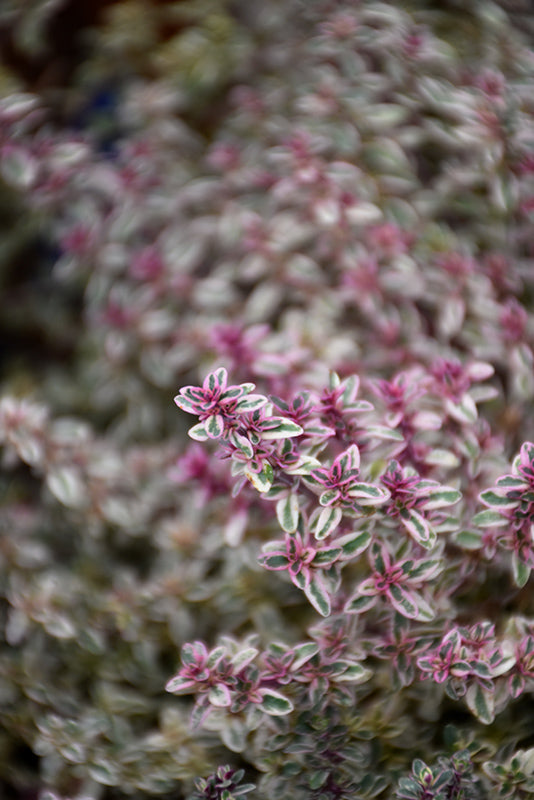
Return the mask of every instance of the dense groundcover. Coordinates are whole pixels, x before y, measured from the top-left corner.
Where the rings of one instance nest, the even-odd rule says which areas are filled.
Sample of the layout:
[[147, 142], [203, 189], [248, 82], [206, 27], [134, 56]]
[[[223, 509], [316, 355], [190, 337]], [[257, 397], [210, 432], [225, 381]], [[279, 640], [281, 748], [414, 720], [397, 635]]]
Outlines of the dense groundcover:
[[0, 795], [7, 800], [228, 800], [243, 795], [268, 800], [477, 800], [534, 796], [534, 355], [534, 12], [523, 2], [381, 2], [368, 0], [222, 0], [96, 2], [7, 0], [0, 12], [0, 337]]

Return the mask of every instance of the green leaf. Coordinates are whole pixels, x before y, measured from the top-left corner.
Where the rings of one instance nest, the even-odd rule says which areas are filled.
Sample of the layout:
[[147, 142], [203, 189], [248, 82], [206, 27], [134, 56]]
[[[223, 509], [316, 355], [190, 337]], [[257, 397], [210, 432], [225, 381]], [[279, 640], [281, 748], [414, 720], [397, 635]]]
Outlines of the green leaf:
[[346, 560], [354, 558], [358, 556], [366, 550], [372, 540], [372, 534], [367, 530], [363, 530], [347, 534], [337, 539], [336, 540], [336, 545], [341, 547], [342, 553], [340, 560]]
[[469, 687], [466, 693], [466, 702], [470, 710], [478, 720], [485, 724], [492, 724], [495, 714], [495, 702], [493, 692], [482, 688], [477, 682]]
[[397, 794], [405, 800], [420, 800], [421, 796], [421, 787], [416, 781], [410, 778], [400, 777], [397, 784]]
[[372, 567], [375, 572], [383, 573], [386, 568], [386, 564], [387, 552], [378, 542], [374, 542], [371, 548], [370, 553], [370, 559]]
[[252, 459], [254, 455], [254, 450], [250, 442], [247, 437], [234, 431], [231, 431], [228, 438], [229, 438], [230, 443], [234, 445], [247, 459]]
[[330, 774], [330, 769], [324, 769], [322, 770], [318, 770], [310, 774], [308, 780], [308, 784], [309, 788], [313, 791], [317, 791], [326, 781]]
[[297, 529], [299, 518], [299, 504], [297, 494], [291, 493], [277, 502], [276, 509], [277, 517], [282, 529], [288, 533], [294, 533]]
[[210, 415], [204, 422], [204, 426], [207, 433], [209, 437], [213, 439], [217, 439], [221, 437], [224, 432], [224, 421], [222, 415]]
[[505, 475], [497, 479], [496, 485], [500, 487], [520, 489], [528, 488], [528, 485], [523, 479], [515, 477], [511, 475]]
[[331, 608], [330, 598], [320, 575], [314, 575], [304, 591], [309, 601], [318, 612], [320, 614], [325, 617], [329, 616]]
[[259, 707], [259, 708], [266, 713], [272, 716], [281, 716], [290, 713], [293, 709], [293, 704], [285, 697], [281, 694], [271, 689], [259, 689], [263, 699]]
[[203, 442], [207, 441], [210, 437], [206, 431], [204, 423], [203, 422], [197, 424], [189, 429], [188, 433], [189, 437], [196, 441]]
[[337, 528], [342, 517], [342, 513], [341, 509], [332, 507], [326, 507], [321, 511], [314, 529], [314, 535], [317, 540], [323, 540], [333, 532]]
[[317, 423], [315, 424], [306, 425], [305, 431], [308, 438], [314, 437], [325, 438], [329, 438], [335, 435], [335, 431], [331, 428], [325, 425]]
[[298, 574], [291, 575], [291, 579], [295, 585], [299, 588], [304, 591], [306, 587], [307, 579], [307, 572], [306, 574], [301, 570]]
[[[310, 456], [299, 456], [298, 460], [293, 464], [284, 468], [284, 472], [288, 475], [300, 475], [305, 476], [309, 479], [311, 472], [321, 466], [320, 462], [316, 459]], [[313, 485], [319, 485], [318, 482], [312, 479]]]
[[279, 570], [287, 568], [289, 561], [286, 555], [278, 553], [270, 554], [266, 553], [260, 556], [259, 555], [259, 560], [262, 565], [269, 569], [275, 570]]
[[352, 444], [335, 460], [339, 465], [343, 474], [352, 469], [359, 469], [360, 463], [360, 455], [359, 450], [356, 444]]
[[361, 613], [367, 611], [375, 605], [377, 600], [377, 596], [355, 595], [347, 601], [344, 610], [347, 613]]
[[384, 426], [374, 425], [370, 425], [366, 427], [366, 434], [384, 440], [389, 440], [399, 442], [403, 442], [404, 438], [401, 432], [395, 429]]
[[396, 127], [405, 121], [409, 115], [409, 111], [407, 107], [396, 103], [390, 103], [385, 102], [381, 103], [373, 103], [366, 112], [362, 123], [367, 127], [369, 127], [374, 131], [381, 133], [390, 128]]
[[193, 643], [185, 643], [181, 650], [181, 660], [183, 664], [195, 664], [197, 660], [197, 653], [199, 650], [202, 654], [206, 654], [205, 646], [200, 642]]
[[431, 510], [440, 508], [457, 503], [461, 498], [461, 493], [453, 488], [443, 486], [429, 493], [425, 498], [423, 503], [425, 510]]
[[453, 541], [459, 546], [467, 550], [476, 550], [482, 547], [482, 534], [480, 533], [468, 530], [464, 530], [458, 532], [452, 536]]
[[194, 405], [192, 400], [182, 395], [177, 395], [174, 399], [175, 404], [182, 410], [188, 413], [192, 414], [196, 414], [196, 409]]
[[419, 544], [427, 549], [431, 549], [434, 545], [437, 539], [435, 531], [431, 528], [430, 524], [423, 516], [413, 509], [408, 509], [406, 514], [401, 514], [401, 520], [411, 537]]
[[75, 467], [66, 466], [53, 468], [49, 473], [46, 480], [47, 486], [51, 493], [64, 505], [69, 508], [83, 508], [87, 499], [86, 487], [79, 472]]
[[220, 367], [210, 374], [207, 377], [209, 388], [212, 392], [215, 388], [219, 388], [224, 391], [226, 387], [228, 378], [227, 371], [224, 367]]
[[293, 650], [295, 657], [291, 667], [292, 672], [296, 671], [311, 658], [319, 652], [319, 647], [317, 643], [313, 642], [306, 642], [293, 648]]
[[498, 512], [490, 509], [487, 509], [476, 514], [472, 519], [472, 523], [480, 527], [488, 527], [505, 526], [509, 524], [507, 518]]
[[418, 592], [411, 591], [411, 595], [417, 606], [417, 610], [418, 612], [415, 618], [416, 620], [424, 622], [428, 622], [433, 620], [435, 616], [434, 612], [430, 606]]
[[387, 594], [396, 611], [405, 616], [411, 619], [415, 619], [418, 614], [417, 606], [411, 593], [407, 592], [404, 588], [396, 584], [392, 584], [389, 588]]
[[476, 662], [471, 662], [471, 673], [476, 676], [482, 678], [491, 679], [492, 673], [488, 664], [482, 661]]
[[496, 507], [504, 509], [514, 508], [519, 503], [517, 499], [507, 497], [505, 494], [498, 493], [490, 489], [485, 491], [480, 494], [480, 498], [483, 503], [491, 507]]
[[209, 656], [206, 663], [208, 668], [211, 669], [215, 667], [219, 662], [226, 654], [226, 649], [223, 645], [219, 645], [210, 651]]
[[38, 160], [24, 148], [11, 144], [2, 154], [2, 158], [0, 164], [2, 176], [6, 183], [22, 191], [30, 189], [36, 178], [38, 173]]
[[267, 404], [267, 398], [263, 396], [255, 394], [251, 394], [239, 400], [235, 406], [235, 410], [238, 414], [252, 412], [261, 408]]
[[360, 505], [382, 503], [388, 499], [389, 494], [379, 487], [372, 484], [364, 483], [355, 483], [351, 485], [348, 493], [350, 497], [355, 498]]
[[260, 435], [261, 439], [266, 440], [284, 439], [297, 436], [303, 433], [303, 428], [291, 420], [280, 417], [275, 417], [264, 420], [261, 426]]
[[454, 468], [460, 465], [460, 458], [451, 451], [445, 449], [435, 448], [428, 453], [425, 458], [425, 463], [430, 465], [441, 466], [449, 468]]
[[449, 415], [458, 422], [470, 424], [476, 422], [478, 415], [476, 406], [474, 401], [470, 395], [466, 393], [458, 404], [448, 399], [445, 400], [445, 408]]
[[208, 696], [209, 702], [214, 706], [218, 708], [221, 707], [227, 707], [231, 705], [231, 696], [228, 687], [223, 684], [217, 684], [210, 689]]
[[338, 491], [334, 489], [329, 489], [322, 492], [319, 497], [319, 501], [320, 505], [324, 506], [328, 506], [335, 501], [338, 497]]
[[314, 567], [319, 566], [328, 566], [334, 563], [337, 559], [341, 553], [341, 549], [336, 546], [335, 547], [325, 548], [317, 551], [314, 557], [313, 562]]
[[258, 492], [263, 493], [267, 492], [271, 488], [273, 480], [273, 470], [270, 464], [266, 462], [261, 472], [257, 473], [249, 469], [245, 469], [244, 474]]
[[441, 572], [444, 566], [442, 559], [427, 559], [416, 562], [415, 566], [409, 570], [409, 576], [412, 581], [426, 581], [431, 579]]
[[239, 652], [232, 657], [231, 661], [232, 665], [236, 671], [238, 671], [251, 662], [257, 656], [259, 651], [255, 648], [247, 648]]
[[409, 618], [427, 622], [432, 620], [435, 616], [433, 611], [423, 598], [415, 591], [408, 591], [399, 585], [395, 584], [390, 586], [388, 594], [391, 602], [395, 609], [400, 613]]
[[362, 683], [370, 679], [373, 674], [371, 670], [366, 668], [359, 664], [352, 663], [336, 678], [336, 682], [351, 682]]
[[224, 724], [219, 733], [224, 745], [232, 752], [240, 753], [244, 751], [247, 743], [247, 737], [248, 731], [242, 719], [236, 716], [227, 717]]
[[287, 492], [287, 486], [279, 483], [274, 483], [265, 495], [266, 499], [275, 501], [281, 499], [286, 496]]
[[514, 581], [519, 588], [523, 588], [525, 586], [529, 579], [531, 571], [531, 567], [526, 564], [521, 560], [519, 558], [516, 553], [512, 553], [512, 569]]
[[232, 386], [225, 390], [221, 397], [221, 399], [227, 400], [232, 399], [236, 399], [240, 397], [245, 393], [243, 385], [238, 386]]
[[184, 694], [196, 691], [196, 686], [195, 682], [177, 675], [168, 681], [165, 686], [165, 690], [170, 693], [177, 694]]
[[418, 758], [413, 761], [412, 767], [412, 771], [419, 781], [423, 781], [427, 779], [432, 778], [432, 772], [425, 762]]
[[102, 758], [94, 761], [94, 762], [87, 765], [87, 773], [96, 783], [108, 786], [116, 786], [120, 781], [118, 770], [116, 766], [106, 761]]

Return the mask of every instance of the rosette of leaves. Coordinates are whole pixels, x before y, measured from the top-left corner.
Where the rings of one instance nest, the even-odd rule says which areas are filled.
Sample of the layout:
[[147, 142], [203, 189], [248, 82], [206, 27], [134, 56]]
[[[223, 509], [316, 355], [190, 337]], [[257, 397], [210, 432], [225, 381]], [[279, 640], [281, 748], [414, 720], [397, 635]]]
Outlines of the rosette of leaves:
[[234, 800], [238, 797], [242, 797], [255, 789], [255, 785], [251, 783], [244, 783], [243, 778], [245, 773], [243, 769], [238, 770], [232, 769], [229, 765], [219, 766], [215, 772], [206, 778], [198, 778], [195, 782], [195, 791], [188, 796], [188, 800]]

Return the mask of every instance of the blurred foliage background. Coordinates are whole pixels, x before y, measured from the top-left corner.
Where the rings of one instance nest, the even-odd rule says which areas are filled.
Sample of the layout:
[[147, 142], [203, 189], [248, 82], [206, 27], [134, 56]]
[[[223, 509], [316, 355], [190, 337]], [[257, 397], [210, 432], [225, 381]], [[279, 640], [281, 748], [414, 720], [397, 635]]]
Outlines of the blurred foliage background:
[[[158, 332], [186, 317], [191, 300], [186, 276], [175, 292], [182, 295], [166, 316], [152, 316], [125, 356], [118, 338], [100, 336], [100, 328], [116, 325], [98, 316], [128, 268], [91, 281], [92, 259], [58, 277], [57, 265], [64, 257], [61, 222], [69, 219], [69, 202], [41, 209], [4, 175], [0, 182], [0, 380], [3, 392], [18, 398], [35, 397], [53, 409], [53, 421], [38, 404], [22, 408], [25, 440], [10, 441], [20, 460], [6, 456], [1, 477], [0, 616], [6, 640], [0, 658], [0, 794], [7, 800], [36, 800], [47, 785], [66, 797], [117, 799], [155, 796], [176, 800], [188, 794], [195, 776], [206, 774], [229, 757], [215, 733], [191, 734], [188, 725], [189, 703], [170, 701], [162, 689], [174, 670], [180, 645], [193, 636], [213, 640], [219, 631], [284, 631], [284, 620], [272, 607], [296, 604], [288, 586], [276, 587], [255, 563], [256, 543], [223, 553], [220, 531], [229, 487], [219, 475], [219, 504], [209, 521], [194, 509], [187, 491], [176, 500], [176, 487], [166, 476], [181, 450], [186, 423], [177, 417], [171, 398], [179, 380], [194, 377], [200, 351], [203, 370], [218, 355], [190, 320], [185, 344]], [[177, 185], [193, 184], [190, 219], [207, 209], [217, 219], [219, 195], [211, 206], [211, 187], [193, 183], [206, 172], [206, 156], [227, 124], [226, 138], [273, 144], [291, 106], [308, 28], [347, 5], [333, 0], [182, 0], [91, 0], [4, 0], [0, 5], [0, 99], [29, 92], [46, 107], [48, 129], [89, 138], [97, 158], [110, 165], [131, 132], [148, 131], [154, 142], [149, 179], [176, 157]], [[392, 14], [402, 11], [440, 40], [456, 74], [471, 62], [492, 63], [504, 74], [522, 80], [514, 43], [520, 40], [528, 50], [534, 41], [534, 17], [528, 0], [407, 2], [388, 4]], [[453, 248], [463, 231], [473, 228], [475, 241], [503, 243], [515, 210], [494, 211], [496, 228], [476, 229], [477, 216], [487, 201], [485, 188], [474, 184], [461, 191], [444, 183], [445, 209], [436, 205], [441, 224], [423, 226], [422, 245], [432, 255]], [[397, 125], [395, 120], [362, 124], [368, 175], [389, 177], [373, 198], [388, 201], [413, 181], [412, 165], [399, 149], [373, 150], [373, 125]], [[271, 128], [260, 115], [244, 123], [235, 111], [235, 89], [265, 87], [275, 109]], [[447, 143], [418, 149], [418, 192], [448, 176]], [[513, 443], [521, 441], [532, 391], [530, 387], [497, 413]], [[204, 312], [232, 323], [250, 289], [237, 275], [227, 309], [204, 297], [192, 298]], [[203, 252], [192, 256], [194, 279], [215, 296], [220, 284], [208, 285], [211, 240]], [[279, 313], [258, 303], [247, 306], [247, 321], [283, 329]], [[532, 302], [532, 280], [518, 286], [504, 278], [496, 293], [500, 300], [517, 291], [526, 306]], [[396, 81], [379, 49], [370, 44], [370, 73]], [[236, 233], [209, 233], [221, 240], [220, 280], [230, 271], [223, 245], [231, 251]], [[332, 124], [333, 149], [345, 157], [353, 144]], [[440, 302], [440, 286], [427, 309], [420, 305], [429, 329]], [[343, 325], [326, 310], [326, 330], [338, 336]], [[307, 331], [302, 338], [315, 354], [328, 350]], [[249, 192], [259, 208], [268, 188], [258, 183]], [[105, 312], [128, 309], [131, 275], [125, 279], [125, 300]], [[36, 466], [42, 449], [54, 468], [46, 475]], [[296, 306], [307, 314], [308, 295], [299, 289]], [[505, 350], [498, 375], [506, 389], [508, 380]], [[2, 146], [10, 147], [11, 130], [3, 120]], [[442, 121], [440, 110], [423, 107], [427, 119]], [[295, 615], [295, 631], [309, 619], [301, 608]], [[514, 252], [529, 256], [528, 246], [521, 238]], [[154, 192], [157, 215], [167, 199]], [[159, 225], [148, 218], [145, 239]], [[132, 87], [138, 91], [137, 103], [127, 104]], [[161, 365], [171, 348], [176, 363]], [[87, 499], [76, 469], [91, 489]], [[274, 298], [285, 311], [293, 300]], [[309, 306], [323, 290], [318, 280]], [[128, 154], [121, 151], [121, 168], [128, 168]], [[328, 138], [330, 117], [318, 135]], [[167, 308], [159, 299], [148, 310]], [[430, 723], [419, 732], [422, 740], [429, 734]], [[469, 334], [457, 349], [467, 351]]]

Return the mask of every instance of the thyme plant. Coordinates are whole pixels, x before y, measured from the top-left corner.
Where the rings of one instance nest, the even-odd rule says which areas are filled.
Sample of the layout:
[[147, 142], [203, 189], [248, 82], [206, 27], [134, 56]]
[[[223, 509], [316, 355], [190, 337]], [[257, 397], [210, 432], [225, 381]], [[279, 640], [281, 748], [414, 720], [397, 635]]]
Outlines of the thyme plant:
[[[68, 0], [8, 3], [0, 16], [6, 59], [0, 71], [0, 204], [5, 213], [0, 250], [0, 326], [6, 345], [0, 361], [0, 793], [9, 800], [230, 800], [247, 795], [269, 800], [479, 800], [533, 796], [534, 607], [532, 597], [534, 558], [534, 285], [532, 223], [534, 208], [534, 58], [527, 17], [505, 0], [446, 3], [330, 0], [101, 2], [82, 20]], [[54, 33], [71, 24], [73, 49]]]

